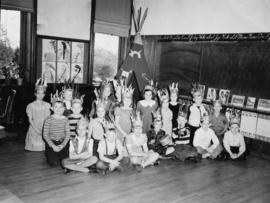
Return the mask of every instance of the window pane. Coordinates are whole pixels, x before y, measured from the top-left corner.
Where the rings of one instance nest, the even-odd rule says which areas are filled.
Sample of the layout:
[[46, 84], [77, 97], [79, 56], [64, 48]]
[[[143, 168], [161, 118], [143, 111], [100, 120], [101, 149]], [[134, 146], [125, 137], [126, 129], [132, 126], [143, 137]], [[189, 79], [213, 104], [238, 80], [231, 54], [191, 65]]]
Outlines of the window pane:
[[89, 47], [87, 43], [79, 42], [74, 42], [61, 40], [49, 39], [42, 39], [42, 60], [41, 58], [42, 68], [41, 73], [43, 78], [47, 78], [46, 79], [48, 83], [63, 83], [71, 79], [72, 82], [77, 83], [85, 83], [87, 78], [86, 79], [87, 70], [84, 68], [87, 67], [87, 60], [85, 60], [86, 55], [88, 54], [87, 50]]
[[[20, 35], [20, 12], [18, 11], [7, 10], [1, 9], [1, 13], [0, 20], [1, 18], [0, 27], [0, 79], [2, 79], [8, 77], [16, 78], [19, 77], [19, 70], [18, 66], [15, 65], [20, 63], [19, 62], [19, 57]], [[11, 68], [8, 72], [11, 73], [7, 75], [7, 71], [4, 67], [12, 62], [16, 62], [9, 66]]]
[[117, 72], [118, 62], [119, 41], [119, 36], [106, 35], [106, 34], [95, 33], [95, 37], [94, 56], [94, 64], [93, 79], [99, 77], [102, 79], [113, 79]]

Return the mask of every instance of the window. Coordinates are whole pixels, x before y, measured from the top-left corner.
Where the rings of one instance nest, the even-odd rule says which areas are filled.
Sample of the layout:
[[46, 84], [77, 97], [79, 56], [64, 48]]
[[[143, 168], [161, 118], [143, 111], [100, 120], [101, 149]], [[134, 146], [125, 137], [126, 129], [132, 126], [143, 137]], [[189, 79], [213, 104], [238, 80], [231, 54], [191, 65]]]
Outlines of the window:
[[109, 35], [105, 34], [95, 33], [94, 52], [94, 58], [93, 79], [99, 78], [104, 79], [112, 79], [116, 75], [118, 66], [119, 41], [119, 37], [117, 36]]
[[42, 58], [41, 62], [42, 64], [41, 77], [46, 79], [47, 83], [63, 83], [69, 80], [75, 83], [85, 83], [87, 80], [87, 61], [86, 59], [88, 51], [88, 44], [83, 42], [69, 41], [64, 40], [48, 39], [42, 39], [42, 44], [38, 43], [42, 48]]
[[[18, 71], [16, 70], [11, 70], [13, 75], [11, 75], [7, 76], [6, 71], [4, 71], [3, 67], [11, 63], [11, 62], [15, 62], [16, 64], [20, 63], [19, 59], [20, 45], [20, 19], [21, 21], [20, 11], [7, 10], [1, 9], [0, 16], [1, 21], [0, 24], [0, 79], [3, 79], [7, 77], [11, 77], [15, 76], [15, 71]], [[17, 66], [13, 66], [11, 67], [15, 67]]]

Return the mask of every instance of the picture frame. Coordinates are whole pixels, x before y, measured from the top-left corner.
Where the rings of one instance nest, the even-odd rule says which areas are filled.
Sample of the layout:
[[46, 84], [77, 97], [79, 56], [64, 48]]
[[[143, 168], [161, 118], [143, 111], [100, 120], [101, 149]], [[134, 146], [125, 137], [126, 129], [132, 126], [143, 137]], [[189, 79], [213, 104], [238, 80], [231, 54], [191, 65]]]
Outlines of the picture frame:
[[223, 104], [227, 104], [229, 101], [230, 94], [230, 90], [226, 89], [220, 89], [219, 94], [219, 99]]
[[264, 99], [260, 98], [258, 101], [257, 109], [259, 110], [270, 111], [270, 100], [268, 99]]
[[209, 87], [211, 88], [208, 88], [206, 99], [206, 100], [211, 101], [215, 101], [217, 97], [217, 92], [216, 88], [215, 88]]
[[246, 104], [246, 108], [254, 108], [255, 107], [256, 97], [248, 97], [247, 100]]
[[233, 95], [231, 101], [231, 105], [235, 106], [242, 107], [244, 106], [245, 96], [239, 95]]
[[198, 86], [201, 91], [202, 97], [203, 98], [204, 98], [205, 90], [205, 85], [199, 84]]

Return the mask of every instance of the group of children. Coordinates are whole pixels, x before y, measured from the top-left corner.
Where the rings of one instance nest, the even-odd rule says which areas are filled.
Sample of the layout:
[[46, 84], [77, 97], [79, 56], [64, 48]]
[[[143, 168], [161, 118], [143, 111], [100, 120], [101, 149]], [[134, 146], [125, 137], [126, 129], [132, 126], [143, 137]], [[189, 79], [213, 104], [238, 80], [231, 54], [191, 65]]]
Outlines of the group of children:
[[221, 113], [222, 105], [219, 101], [215, 101], [211, 112], [207, 111], [202, 102], [202, 94], [199, 88], [194, 87], [192, 91], [193, 103], [186, 112], [178, 101], [178, 84], [173, 83], [168, 89], [157, 90], [151, 85], [147, 85], [143, 91], [143, 98], [134, 106], [133, 97], [134, 88], [125, 86], [123, 82], [104, 82], [99, 91], [95, 90], [96, 96], [89, 116], [81, 116], [83, 97], [74, 98], [74, 89], [65, 87], [62, 92], [51, 96], [51, 105], [43, 100], [46, 90], [46, 82], [40, 78], [36, 84], [35, 92], [36, 100], [28, 105], [26, 110], [29, 120], [29, 128], [26, 138], [25, 149], [31, 151], [45, 151], [46, 158], [49, 165], [54, 166], [62, 165], [66, 172], [71, 170], [83, 172], [96, 172], [100, 171], [104, 174], [113, 170], [123, 171], [128, 166], [133, 166], [140, 171], [147, 166], [159, 164], [159, 160], [168, 159], [179, 161], [188, 160], [198, 162], [203, 158], [220, 159], [245, 160], [246, 156], [246, 149], [243, 136], [239, 132], [239, 120], [232, 118], [229, 122], [225, 116]]

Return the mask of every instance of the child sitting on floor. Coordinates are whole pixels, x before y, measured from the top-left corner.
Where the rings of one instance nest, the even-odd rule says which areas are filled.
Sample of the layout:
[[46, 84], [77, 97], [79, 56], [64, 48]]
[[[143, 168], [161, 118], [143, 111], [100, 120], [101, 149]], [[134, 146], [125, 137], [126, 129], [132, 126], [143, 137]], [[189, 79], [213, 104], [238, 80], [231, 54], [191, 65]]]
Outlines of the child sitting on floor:
[[239, 133], [239, 120], [237, 119], [231, 119], [230, 124], [230, 130], [225, 133], [223, 141], [224, 146], [225, 150], [225, 159], [240, 160], [246, 160], [247, 153], [246, 152], [246, 147], [243, 135]]
[[166, 136], [166, 134], [164, 130], [162, 128], [162, 121], [160, 115], [159, 116], [156, 114], [160, 114], [158, 110], [154, 115], [155, 119], [153, 123], [153, 129], [152, 129], [147, 133], [148, 141], [148, 146], [149, 150], [152, 150], [156, 152], [160, 155], [165, 155], [166, 153], [166, 148], [165, 148], [161, 145], [160, 140], [162, 137]]
[[178, 127], [174, 129], [172, 137], [175, 144], [175, 151], [174, 153], [177, 158], [182, 161], [187, 160], [198, 161], [198, 154], [196, 148], [193, 147], [189, 145], [190, 139], [190, 131], [188, 126], [186, 125], [187, 121], [187, 115], [185, 112], [181, 111], [179, 111], [178, 117], [177, 119]]
[[120, 140], [117, 139], [116, 134], [115, 128], [113, 124], [109, 123], [108, 125], [107, 123], [107, 128], [105, 136], [105, 139], [104, 139], [99, 142], [98, 149], [99, 159], [100, 159], [97, 163], [97, 169], [102, 170], [105, 175], [108, 170], [112, 171], [116, 170], [123, 171], [123, 169], [120, 162], [122, 160], [123, 156], [123, 147]]
[[209, 117], [207, 116], [202, 117], [201, 126], [195, 133], [193, 144], [196, 148], [198, 153], [202, 155], [202, 159], [203, 158], [211, 157], [209, 158], [214, 159], [222, 152], [222, 147], [220, 144], [218, 139], [214, 132], [211, 128], [208, 127], [210, 126]]
[[[76, 137], [70, 140], [69, 153], [69, 158], [64, 159], [62, 162], [64, 168], [66, 169], [83, 172], [87, 173], [88, 172], [93, 172], [87, 168], [93, 165], [97, 162], [97, 157], [96, 157], [92, 155], [93, 147], [93, 141], [91, 138], [87, 137], [88, 123], [89, 122], [85, 119], [83, 118], [79, 120], [77, 124], [76, 131], [77, 132]], [[68, 170], [65, 171], [68, 172]]]
[[60, 100], [58, 96], [54, 96], [52, 100], [52, 106], [51, 110], [53, 111], [53, 114], [45, 120], [44, 126], [43, 129], [43, 137], [45, 141], [45, 153], [47, 160], [48, 164], [52, 166], [56, 166], [61, 163], [61, 162], [64, 158], [68, 157], [68, 142], [70, 138], [70, 131], [68, 119], [63, 115], [64, 109], [64, 105], [62, 101]]
[[126, 145], [130, 159], [131, 163], [136, 166], [138, 170], [139, 169], [138, 167], [144, 168], [147, 166], [152, 165], [158, 160], [159, 156], [160, 155], [152, 150], [149, 150], [147, 144], [147, 138], [146, 134], [143, 133], [143, 128], [142, 121], [141, 121], [139, 113], [138, 112], [136, 118], [132, 118], [133, 127], [133, 131], [128, 137], [127, 135]]

